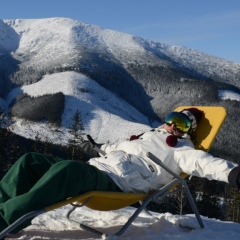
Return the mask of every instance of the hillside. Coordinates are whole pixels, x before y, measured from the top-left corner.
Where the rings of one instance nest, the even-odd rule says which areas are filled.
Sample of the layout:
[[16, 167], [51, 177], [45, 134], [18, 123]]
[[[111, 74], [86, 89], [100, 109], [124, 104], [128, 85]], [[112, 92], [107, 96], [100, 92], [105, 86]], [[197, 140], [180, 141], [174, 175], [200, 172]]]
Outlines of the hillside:
[[54, 124], [50, 124], [27, 121], [23, 119], [17, 119], [11, 126], [12, 131], [29, 138], [33, 139], [37, 131], [42, 139], [46, 138], [56, 143], [65, 145], [72, 137], [69, 131], [73, 123], [73, 117], [76, 111], [79, 110], [83, 121], [84, 129], [83, 134], [86, 133], [92, 135], [96, 140], [101, 142], [114, 141], [114, 142], [128, 137], [132, 134], [141, 132], [149, 128], [150, 123], [147, 117], [140, 113], [123, 100], [118, 98], [112, 93], [102, 87], [97, 83], [91, 79], [79, 73], [71, 72], [64, 72], [47, 75], [40, 81], [36, 83], [17, 88], [11, 91], [7, 99], [7, 103], [11, 103], [15, 97], [22, 92], [35, 97], [48, 94], [53, 94], [61, 92], [65, 95], [65, 105], [61, 120], [61, 130]]

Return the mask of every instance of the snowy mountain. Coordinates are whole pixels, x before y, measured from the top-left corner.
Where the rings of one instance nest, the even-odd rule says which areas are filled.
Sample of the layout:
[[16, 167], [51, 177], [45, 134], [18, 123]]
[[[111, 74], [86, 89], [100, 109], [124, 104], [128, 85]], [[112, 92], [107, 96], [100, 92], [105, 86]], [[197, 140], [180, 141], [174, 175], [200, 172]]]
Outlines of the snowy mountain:
[[[183, 47], [171, 46], [133, 36], [128, 34], [91, 25], [73, 19], [61, 18], [48, 18], [46, 19], [24, 19], [0, 20], [0, 105], [7, 115], [13, 117], [9, 122], [10, 130], [32, 139], [37, 132], [41, 134], [43, 139], [48, 138], [58, 142], [66, 143], [69, 136], [69, 130], [74, 113], [79, 110], [85, 126], [85, 132], [92, 134], [98, 141], [116, 141], [129, 136], [129, 134], [141, 132], [145, 129], [158, 125], [167, 113], [180, 105], [224, 105], [231, 114], [228, 121], [235, 129], [239, 127], [234, 119], [239, 113], [240, 86], [239, 81], [240, 65], [191, 49]], [[43, 111], [40, 105], [41, 97], [47, 94], [55, 94], [60, 92], [64, 94], [65, 100], [64, 108], [60, 114], [60, 129], [48, 122], [44, 118], [34, 122], [24, 116]], [[228, 135], [228, 141], [234, 144], [237, 131], [231, 131]], [[226, 144], [219, 142], [220, 147], [226, 148]], [[111, 134], [105, 129], [112, 128]], [[124, 126], [119, 133], [119, 125]]]

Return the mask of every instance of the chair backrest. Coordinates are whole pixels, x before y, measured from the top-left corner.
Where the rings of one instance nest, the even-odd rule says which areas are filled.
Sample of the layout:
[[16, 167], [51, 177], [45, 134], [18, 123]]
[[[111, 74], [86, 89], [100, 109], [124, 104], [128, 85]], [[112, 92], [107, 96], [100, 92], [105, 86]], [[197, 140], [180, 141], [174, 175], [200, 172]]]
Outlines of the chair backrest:
[[196, 138], [195, 147], [196, 149], [200, 149], [205, 151], [209, 151], [213, 142], [225, 119], [227, 114], [225, 108], [221, 106], [181, 106], [177, 108], [173, 111], [180, 111], [187, 108], [194, 107], [195, 107], [204, 112], [204, 115], [201, 120], [197, 128], [196, 133]]

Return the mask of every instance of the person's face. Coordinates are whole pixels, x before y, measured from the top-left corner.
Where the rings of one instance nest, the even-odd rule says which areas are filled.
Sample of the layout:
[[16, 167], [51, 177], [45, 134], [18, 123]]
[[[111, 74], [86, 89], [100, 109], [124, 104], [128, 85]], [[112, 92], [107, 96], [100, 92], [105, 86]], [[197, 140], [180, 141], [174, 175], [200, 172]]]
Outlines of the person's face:
[[178, 136], [182, 136], [185, 134], [176, 129], [175, 123], [174, 123], [170, 125], [167, 125], [166, 122], [163, 126], [163, 127], [165, 130], [173, 135]]
[[164, 129], [173, 135], [178, 136], [182, 136], [185, 134], [183, 133], [188, 133], [191, 128], [191, 124], [192, 124], [189, 118], [184, 114], [180, 112], [171, 112], [171, 113], [167, 115], [164, 122], [166, 123], [163, 126]]

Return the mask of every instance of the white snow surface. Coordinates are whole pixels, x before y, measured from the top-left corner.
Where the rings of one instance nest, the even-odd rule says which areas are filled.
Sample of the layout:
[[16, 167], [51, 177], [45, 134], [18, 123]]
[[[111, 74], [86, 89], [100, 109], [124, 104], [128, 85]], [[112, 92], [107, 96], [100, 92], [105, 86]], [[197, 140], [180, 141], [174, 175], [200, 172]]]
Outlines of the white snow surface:
[[229, 90], [219, 90], [219, 97], [224, 100], [226, 99], [240, 101], [240, 94], [237, 93]]
[[[185, 240], [210, 240], [208, 239], [217, 240], [238, 240], [240, 232], [240, 225], [232, 222], [223, 222], [216, 219], [210, 219], [202, 216], [204, 228], [200, 228], [194, 214], [184, 215], [175, 215], [168, 213], [158, 213], [150, 212], [154, 215], [151, 217], [144, 213], [141, 213], [128, 229], [120, 237], [110, 236], [120, 230], [121, 226], [126, 222], [136, 209], [131, 207], [124, 208], [120, 210], [110, 211], [104, 212], [91, 210], [85, 207], [77, 208], [70, 218], [74, 221], [67, 220], [66, 216], [67, 212], [72, 208], [68, 205], [63, 207], [38, 216], [32, 220], [32, 225], [24, 229], [22, 236], [17, 239], [30, 239], [34, 240], [39, 239], [56, 239], [60, 240], [71, 239], [113, 239], [144, 240], [148, 239], [155, 240], [170, 240], [174, 239]], [[102, 237], [79, 227], [79, 223], [83, 223], [109, 235], [107, 237]], [[194, 230], [190, 230], [180, 227], [179, 225], [195, 228]]]

